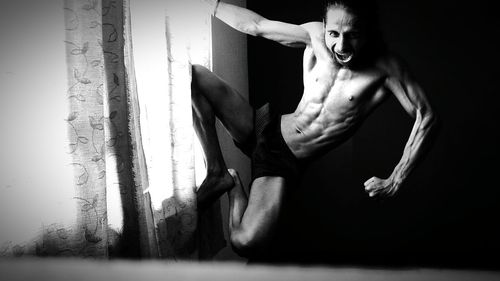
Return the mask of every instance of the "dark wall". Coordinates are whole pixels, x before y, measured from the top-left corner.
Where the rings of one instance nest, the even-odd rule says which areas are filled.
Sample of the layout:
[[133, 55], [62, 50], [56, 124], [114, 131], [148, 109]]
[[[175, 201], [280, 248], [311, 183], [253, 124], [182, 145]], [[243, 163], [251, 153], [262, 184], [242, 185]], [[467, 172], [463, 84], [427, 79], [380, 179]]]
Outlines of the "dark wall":
[[[441, 121], [441, 129], [431, 150], [396, 197], [382, 201], [374, 201], [364, 193], [363, 182], [372, 176], [387, 177], [399, 160], [414, 121], [404, 112], [395, 98], [391, 98], [370, 117], [350, 141], [316, 161], [308, 168], [300, 188], [291, 192], [281, 228], [273, 248], [273, 261], [309, 263], [337, 263], [377, 265], [414, 265], [458, 267], [499, 267], [499, 262], [492, 258], [500, 249], [498, 220], [500, 197], [499, 185], [495, 174], [498, 169], [499, 145], [497, 115], [498, 93], [496, 85], [498, 56], [495, 41], [498, 23], [493, 7], [485, 1], [476, 1], [465, 4], [425, 1], [379, 1], [380, 24], [389, 47], [406, 59], [414, 75], [426, 92]], [[293, 49], [259, 38], [249, 38], [249, 75], [251, 100], [256, 107], [269, 100], [285, 112], [293, 111], [302, 94], [302, 49]], [[322, 12], [322, 1], [309, 0], [298, 3], [282, 0], [269, 1], [248, 1], [249, 8], [268, 18], [297, 24], [320, 19]]]

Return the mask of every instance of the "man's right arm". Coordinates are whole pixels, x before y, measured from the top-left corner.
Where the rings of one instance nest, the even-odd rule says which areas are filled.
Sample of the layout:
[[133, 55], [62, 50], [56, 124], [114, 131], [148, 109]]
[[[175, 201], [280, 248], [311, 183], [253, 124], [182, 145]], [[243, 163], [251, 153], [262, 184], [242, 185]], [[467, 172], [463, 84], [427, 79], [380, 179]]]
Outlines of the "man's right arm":
[[213, 6], [215, 16], [233, 28], [241, 32], [254, 36], [258, 36], [275, 41], [286, 46], [295, 47], [304, 47], [310, 44], [311, 40], [308, 31], [301, 26], [282, 22], [269, 20], [254, 12], [245, 8], [240, 7], [222, 2], [217, 3], [215, 0], [203, 0]]

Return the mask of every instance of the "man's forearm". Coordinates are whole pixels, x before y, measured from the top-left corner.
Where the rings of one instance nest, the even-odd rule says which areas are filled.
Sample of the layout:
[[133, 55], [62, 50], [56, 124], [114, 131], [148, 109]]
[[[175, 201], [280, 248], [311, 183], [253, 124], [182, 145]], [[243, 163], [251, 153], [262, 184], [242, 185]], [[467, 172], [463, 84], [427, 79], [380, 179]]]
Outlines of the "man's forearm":
[[398, 189], [412, 171], [428, 149], [430, 145], [432, 136], [436, 127], [437, 122], [434, 113], [427, 113], [424, 115], [417, 113], [415, 122], [409, 138], [405, 146], [402, 158], [393, 171], [389, 178], [392, 183], [394, 188]]

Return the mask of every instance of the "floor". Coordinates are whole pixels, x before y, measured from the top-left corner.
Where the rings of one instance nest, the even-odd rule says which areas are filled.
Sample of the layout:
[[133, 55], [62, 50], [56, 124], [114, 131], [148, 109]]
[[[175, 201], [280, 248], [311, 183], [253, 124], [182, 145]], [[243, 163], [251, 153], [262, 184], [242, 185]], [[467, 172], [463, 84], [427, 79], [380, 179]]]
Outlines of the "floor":
[[31, 280], [46, 281], [70, 280], [74, 281], [85, 280], [102, 280], [113, 281], [138, 280], [142, 281], [157, 280], [194, 280], [213, 281], [236, 280], [240, 281], [253, 280], [263, 281], [268, 280], [278, 281], [309, 280], [366, 280], [375, 281], [379, 280], [389, 281], [393, 280], [402, 281], [424, 280], [429, 281], [437, 280], [441, 281], [452, 280], [456, 281], [467, 280], [500, 280], [500, 271], [478, 271], [416, 268], [395, 270], [348, 267], [331, 268], [323, 267], [274, 266], [254, 265], [249, 265], [234, 263], [205, 263], [183, 262], [153, 261], [118, 261], [96, 260], [58, 259], [15, 259], [13, 260], [0, 260], [0, 280]]

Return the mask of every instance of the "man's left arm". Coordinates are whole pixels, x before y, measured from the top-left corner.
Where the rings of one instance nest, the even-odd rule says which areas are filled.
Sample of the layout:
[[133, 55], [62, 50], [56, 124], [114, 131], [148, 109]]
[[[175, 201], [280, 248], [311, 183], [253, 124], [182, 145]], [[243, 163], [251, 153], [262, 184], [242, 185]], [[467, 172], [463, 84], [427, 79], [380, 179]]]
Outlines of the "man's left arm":
[[397, 164], [389, 178], [383, 179], [372, 177], [364, 183], [366, 191], [370, 197], [379, 196], [391, 196], [396, 193], [428, 149], [431, 142], [431, 136], [436, 127], [437, 122], [436, 115], [432, 109], [422, 89], [399, 62], [392, 61], [388, 68], [389, 75], [385, 82], [386, 89], [393, 93], [408, 114], [413, 117], [415, 121], [408, 140], [405, 146], [401, 160]]

